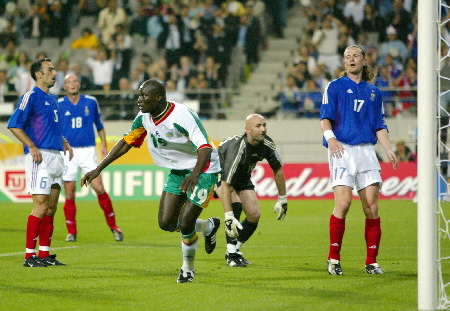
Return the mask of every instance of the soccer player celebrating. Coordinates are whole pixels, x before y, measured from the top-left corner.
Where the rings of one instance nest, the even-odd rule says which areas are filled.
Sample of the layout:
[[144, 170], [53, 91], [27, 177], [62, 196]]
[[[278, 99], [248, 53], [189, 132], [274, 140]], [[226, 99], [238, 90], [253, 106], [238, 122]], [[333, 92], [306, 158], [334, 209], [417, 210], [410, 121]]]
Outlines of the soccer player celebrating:
[[330, 242], [328, 260], [328, 273], [334, 275], [343, 275], [340, 259], [340, 253], [345, 227], [345, 218], [352, 202], [352, 189], [356, 186], [362, 205], [363, 211], [366, 217], [365, 228], [365, 235], [367, 250], [365, 270], [368, 274], [384, 274], [383, 270], [377, 262], [377, 257], [381, 236], [380, 218], [378, 214], [378, 197], [381, 184], [380, 167], [376, 155], [374, 145], [379, 140], [389, 161], [393, 163], [393, 168], [397, 167], [398, 161], [390, 145], [387, 127], [384, 120], [384, 109], [380, 90], [368, 82], [372, 77], [366, 64], [366, 54], [362, 47], [355, 45], [350, 45], [344, 52], [344, 63], [345, 71], [343, 76], [329, 83], [324, 93], [321, 109], [321, 126], [323, 133], [323, 145], [328, 148], [330, 175], [331, 183], [334, 190], [335, 206], [329, 222]]
[[[49, 89], [55, 84], [56, 71], [50, 59], [44, 58], [32, 63], [30, 71], [32, 77], [36, 82], [36, 86], [19, 98], [17, 108], [8, 121], [8, 129], [24, 144], [26, 180], [28, 192], [32, 195], [33, 209], [27, 220], [26, 238], [25, 267], [43, 267], [61, 265], [65, 265], [56, 259], [56, 255], [50, 255], [50, 245], [54, 227], [53, 222], [62, 183], [62, 177], [64, 166], [64, 161], [60, 151], [69, 150], [70, 158], [72, 157], [72, 151], [69, 145], [62, 135], [56, 98], [48, 93]], [[39, 253], [37, 257], [35, 249], [39, 237]]]
[[202, 211], [208, 204], [220, 170], [219, 156], [216, 149], [209, 143], [207, 133], [197, 115], [182, 104], [167, 101], [165, 87], [159, 80], [151, 79], [143, 82], [139, 88], [138, 106], [141, 111], [134, 120], [130, 132], [121, 139], [93, 171], [87, 173], [81, 180], [82, 185], [92, 182], [106, 166], [129, 151], [131, 147], [139, 147], [143, 144], [145, 137], [149, 133], [148, 147], [157, 165], [171, 169], [169, 176], [161, 196], [158, 219], [160, 228], [167, 231], [172, 231], [180, 230], [182, 239], [181, 245], [183, 258], [183, 264], [177, 279], [178, 283], [192, 282], [194, 278], [194, 262], [198, 237], [196, 232], [202, 232], [205, 238], [205, 251], [210, 254], [216, 246], [216, 234], [221, 221], [217, 218], [211, 218], [204, 220], [198, 218]]
[[[223, 203], [225, 214], [225, 224], [227, 244], [227, 252], [225, 258], [230, 267], [243, 267], [249, 264], [240, 251], [242, 244], [246, 242], [256, 230], [260, 216], [260, 210], [254, 186], [250, 179], [251, 173], [257, 162], [266, 159], [274, 172], [275, 180], [279, 195], [278, 200], [274, 208], [278, 220], [282, 220], [287, 212], [287, 200], [285, 180], [282, 168], [282, 163], [273, 140], [265, 134], [267, 130], [264, 116], [257, 114], [252, 114], [246, 117], [245, 126], [245, 134], [228, 138], [219, 147], [219, 153], [222, 170], [220, 185], [217, 192]], [[243, 208], [246, 216], [241, 224], [239, 220]]]
[[[73, 148], [74, 158], [69, 162], [65, 157], [65, 171], [63, 175], [65, 197], [64, 212], [68, 234], [66, 238], [66, 242], [75, 242], [77, 238], [76, 212], [75, 195], [76, 187], [75, 182], [79, 168], [85, 173], [94, 169], [97, 165], [96, 142], [95, 143], [94, 123], [102, 144], [101, 150], [104, 157], [107, 153], [106, 134], [102, 121], [100, 109], [96, 98], [88, 95], [80, 94], [80, 79], [74, 74], [69, 74], [65, 77], [64, 84], [64, 88], [67, 95], [59, 99], [58, 102], [64, 136]], [[92, 181], [91, 185], [97, 195], [99, 204], [103, 211], [108, 226], [113, 234], [115, 241], [123, 241], [123, 233], [116, 223], [114, 210], [109, 196], [104, 188], [101, 176], [99, 176]]]

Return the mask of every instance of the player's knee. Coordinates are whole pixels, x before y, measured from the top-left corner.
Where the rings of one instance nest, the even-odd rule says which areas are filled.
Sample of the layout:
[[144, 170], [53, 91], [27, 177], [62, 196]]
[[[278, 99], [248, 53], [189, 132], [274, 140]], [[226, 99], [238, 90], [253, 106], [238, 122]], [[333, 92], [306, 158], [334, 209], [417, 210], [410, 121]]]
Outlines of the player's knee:
[[182, 234], [188, 234], [193, 232], [194, 230], [195, 232], [195, 224], [188, 223], [184, 222], [183, 221], [180, 225], [180, 230]]
[[248, 211], [246, 214], [246, 218], [250, 221], [254, 223], [257, 223], [259, 221], [261, 213], [260, 215], [260, 209], [255, 209]]
[[169, 220], [161, 219], [159, 219], [159, 226], [162, 230], [172, 232], [176, 231], [177, 227], [177, 224]]

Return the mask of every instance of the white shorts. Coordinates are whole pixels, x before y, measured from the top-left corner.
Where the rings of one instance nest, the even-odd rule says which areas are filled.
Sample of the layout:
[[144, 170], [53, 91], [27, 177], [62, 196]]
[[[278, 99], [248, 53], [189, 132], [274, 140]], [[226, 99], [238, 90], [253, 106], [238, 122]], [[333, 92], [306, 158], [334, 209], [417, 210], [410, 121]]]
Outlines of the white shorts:
[[353, 145], [342, 144], [344, 149], [343, 157], [339, 158], [332, 157], [328, 149], [328, 154], [330, 174], [332, 187], [339, 186], [348, 186], [357, 190], [363, 189], [372, 184], [377, 183], [381, 184], [380, 166], [376, 155], [374, 145], [368, 144], [351, 146]]
[[26, 173], [27, 189], [30, 194], [50, 194], [51, 186], [55, 184], [62, 186], [62, 177], [64, 169], [64, 161], [63, 157], [59, 151], [54, 150], [40, 149], [43, 159], [41, 163], [34, 162], [30, 153], [26, 154], [25, 159], [25, 169]]
[[84, 174], [96, 168], [97, 166], [97, 155], [96, 148], [93, 146], [89, 147], [72, 147], [73, 151], [73, 157], [70, 161], [67, 155], [64, 157], [65, 167], [63, 178], [64, 181], [76, 181], [77, 178], [78, 168], [80, 168], [83, 174]]

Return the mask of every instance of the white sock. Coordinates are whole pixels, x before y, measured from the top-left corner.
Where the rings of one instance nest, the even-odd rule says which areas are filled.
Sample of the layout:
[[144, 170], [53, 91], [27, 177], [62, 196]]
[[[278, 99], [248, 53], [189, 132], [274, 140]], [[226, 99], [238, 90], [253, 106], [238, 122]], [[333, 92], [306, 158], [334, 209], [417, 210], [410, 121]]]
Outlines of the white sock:
[[213, 228], [213, 224], [209, 219], [205, 220], [201, 219], [197, 219], [196, 221], [195, 230], [196, 232], [200, 232], [204, 234], [204, 235], [208, 235], [212, 232]]
[[227, 246], [227, 253], [236, 253], [236, 246], [237, 245], [233, 244], [228, 243]]
[[194, 269], [194, 264], [195, 256], [197, 245], [197, 241], [194, 242], [194, 243], [190, 245], [186, 245], [185, 243], [181, 242], [182, 249], [183, 263], [182, 267], [183, 271], [193, 271]]
[[242, 248], [243, 242], [237, 241], [236, 248], [237, 251], [240, 251], [241, 246]]

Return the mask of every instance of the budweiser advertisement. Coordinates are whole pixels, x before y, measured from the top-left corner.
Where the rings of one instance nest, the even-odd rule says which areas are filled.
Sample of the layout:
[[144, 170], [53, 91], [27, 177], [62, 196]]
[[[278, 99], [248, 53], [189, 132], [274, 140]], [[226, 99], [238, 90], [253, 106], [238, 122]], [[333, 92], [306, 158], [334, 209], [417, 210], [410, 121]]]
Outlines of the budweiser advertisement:
[[[330, 182], [328, 164], [324, 163], [304, 164], [290, 164], [284, 164], [284, 173], [286, 180], [288, 195], [290, 199], [333, 199], [333, 194]], [[404, 162], [406, 163], [400, 163], [398, 169], [393, 169], [391, 164], [387, 163], [381, 163], [382, 176], [381, 199], [412, 199], [416, 196], [417, 186], [417, 170], [416, 163]], [[272, 199], [277, 197], [278, 193], [271, 168], [268, 164], [263, 163], [256, 166], [252, 174], [252, 179], [258, 196], [263, 199]], [[358, 194], [354, 189], [353, 193], [356, 198]]]

